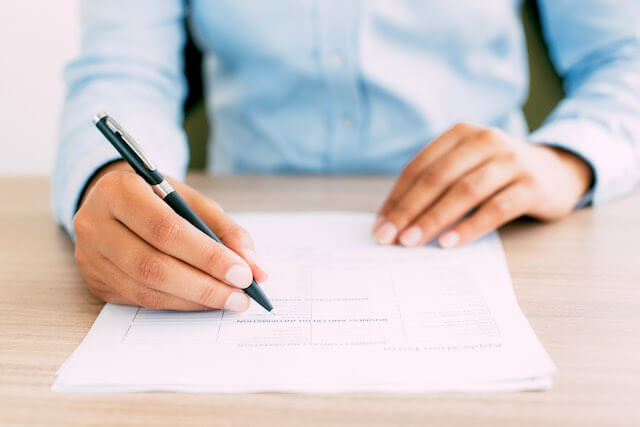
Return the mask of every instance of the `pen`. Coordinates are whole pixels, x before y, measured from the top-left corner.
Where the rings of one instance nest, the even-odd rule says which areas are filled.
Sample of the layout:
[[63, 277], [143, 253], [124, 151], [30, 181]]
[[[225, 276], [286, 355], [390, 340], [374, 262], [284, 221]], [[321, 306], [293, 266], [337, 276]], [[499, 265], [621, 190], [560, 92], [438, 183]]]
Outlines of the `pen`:
[[[189, 206], [186, 202], [160, 173], [141, 148], [129, 134], [112, 118], [105, 113], [98, 113], [93, 120], [94, 124], [119, 153], [122, 157], [153, 189], [156, 194], [161, 198], [179, 215], [217, 242], [224, 245], [220, 239]], [[255, 280], [253, 280], [250, 286], [243, 290], [261, 306], [269, 312], [274, 308]]]

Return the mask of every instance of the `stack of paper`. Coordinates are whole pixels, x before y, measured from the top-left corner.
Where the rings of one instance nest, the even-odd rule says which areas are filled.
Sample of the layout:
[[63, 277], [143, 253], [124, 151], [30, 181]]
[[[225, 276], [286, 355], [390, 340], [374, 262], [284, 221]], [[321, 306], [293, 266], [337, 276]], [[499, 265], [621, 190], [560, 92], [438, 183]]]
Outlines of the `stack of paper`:
[[495, 233], [462, 248], [445, 251], [431, 245], [414, 249], [376, 246], [370, 235], [372, 215], [357, 213], [235, 214], [236, 220], [249, 230], [269, 268], [270, 280], [262, 286], [275, 306], [274, 314], [267, 313], [254, 303], [248, 312], [241, 314], [219, 311], [187, 313], [154, 311], [133, 307], [107, 304], [82, 343], [60, 370], [53, 389], [68, 391], [128, 391], [157, 390], [211, 392], [284, 391], [326, 392], [367, 391], [501, 390], [548, 389], [554, 366], [516, 303], [499, 239]]

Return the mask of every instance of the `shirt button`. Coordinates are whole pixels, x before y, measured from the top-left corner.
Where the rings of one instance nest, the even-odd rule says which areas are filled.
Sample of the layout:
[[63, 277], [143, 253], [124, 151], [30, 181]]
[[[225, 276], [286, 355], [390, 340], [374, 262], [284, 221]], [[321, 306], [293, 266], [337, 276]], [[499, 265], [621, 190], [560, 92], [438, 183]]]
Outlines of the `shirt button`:
[[344, 59], [343, 56], [338, 53], [334, 53], [330, 55], [330, 63], [335, 67], [342, 67], [344, 63]]

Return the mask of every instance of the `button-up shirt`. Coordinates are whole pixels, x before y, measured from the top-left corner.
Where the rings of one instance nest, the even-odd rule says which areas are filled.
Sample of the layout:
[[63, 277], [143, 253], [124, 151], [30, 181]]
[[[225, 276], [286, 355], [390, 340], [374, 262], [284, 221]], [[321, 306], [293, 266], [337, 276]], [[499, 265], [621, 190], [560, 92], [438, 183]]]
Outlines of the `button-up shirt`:
[[567, 96], [538, 130], [529, 135], [521, 109], [529, 91], [526, 49], [518, 0], [469, 1], [465, 0], [245, 0], [161, 0], [90, 0], [82, 2], [82, 43], [80, 55], [65, 70], [68, 93], [64, 105], [53, 185], [54, 214], [73, 236], [71, 222], [82, 190], [94, 172], [118, 156], [90, 122], [98, 111], [108, 112], [136, 138], [163, 172], [181, 179], [187, 165], [187, 149], [182, 124], [182, 107], [186, 91], [183, 71], [184, 19], [189, 8], [189, 27], [204, 54], [205, 93], [212, 126], [208, 169], [214, 173], [318, 173], [335, 174], [376, 173], [396, 174], [426, 144], [459, 120], [496, 127], [531, 142], [559, 146], [577, 154], [591, 165], [596, 179], [588, 200], [599, 203], [630, 191], [640, 177], [640, 3], [636, 0], [544, 0], [537, 2], [552, 61], [565, 82]]

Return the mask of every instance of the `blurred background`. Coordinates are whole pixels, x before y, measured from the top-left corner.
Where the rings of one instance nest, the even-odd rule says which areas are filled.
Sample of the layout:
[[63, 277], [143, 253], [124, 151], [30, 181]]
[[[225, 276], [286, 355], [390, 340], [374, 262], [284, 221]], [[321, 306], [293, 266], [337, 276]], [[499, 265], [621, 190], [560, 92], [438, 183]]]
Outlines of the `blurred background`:
[[2, 141], [3, 153], [0, 157], [0, 174], [47, 175], [51, 172], [55, 152], [57, 124], [64, 94], [64, 85], [62, 79], [62, 66], [76, 54], [79, 44], [80, 29], [78, 7], [81, 0], [36, 1], [3, 0], [1, 4], [0, 19], [0, 123], [2, 127]]
[[[63, 0], [31, 2], [16, 0], [3, 0], [0, 16], [0, 121], [2, 127], [2, 140], [3, 154], [0, 158], [0, 175], [50, 175], [56, 150], [57, 124], [61, 109], [65, 90], [62, 74], [64, 65], [77, 54], [80, 43], [80, 30], [79, 7], [81, 0]], [[530, 95], [524, 110], [531, 129], [535, 129], [562, 96], [561, 83], [550, 64], [541, 34], [535, 1], [525, 0], [523, 10], [523, 19], [527, 38], [531, 76]], [[199, 170], [205, 165], [208, 128], [202, 100], [199, 54], [193, 44], [189, 43], [185, 50], [187, 68], [185, 72], [191, 89], [185, 107], [185, 128], [189, 139], [191, 155], [190, 168]]]

